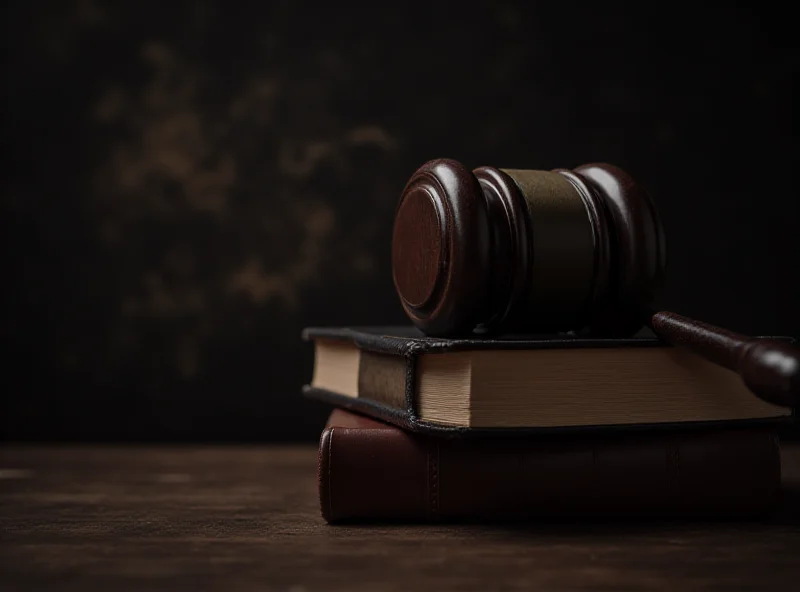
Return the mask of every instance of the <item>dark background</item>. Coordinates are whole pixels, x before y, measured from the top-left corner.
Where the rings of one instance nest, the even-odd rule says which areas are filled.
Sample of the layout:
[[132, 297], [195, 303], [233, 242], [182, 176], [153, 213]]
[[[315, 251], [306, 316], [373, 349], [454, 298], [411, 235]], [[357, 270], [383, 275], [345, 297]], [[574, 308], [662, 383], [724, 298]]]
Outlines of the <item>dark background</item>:
[[394, 203], [408, 176], [426, 160], [446, 155], [467, 164], [546, 169], [607, 160], [629, 171], [649, 189], [660, 208], [669, 241], [669, 274], [661, 305], [746, 333], [800, 335], [797, 280], [797, 128], [793, 106], [798, 60], [793, 21], [777, 4], [707, 6], [703, 3], [507, 2], [442, 4], [178, 1], [9, 2], [5, 8], [5, 178], [3, 204], [2, 431], [7, 440], [315, 440], [328, 409], [299, 396], [312, 370], [312, 348], [299, 340], [303, 326], [405, 322], [391, 284], [389, 242]]

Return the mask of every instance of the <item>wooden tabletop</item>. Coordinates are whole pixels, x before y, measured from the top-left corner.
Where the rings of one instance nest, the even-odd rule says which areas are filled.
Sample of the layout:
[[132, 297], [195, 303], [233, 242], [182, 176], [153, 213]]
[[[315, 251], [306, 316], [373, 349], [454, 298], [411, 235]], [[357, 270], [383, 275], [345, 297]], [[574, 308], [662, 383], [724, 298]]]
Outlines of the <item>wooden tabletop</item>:
[[763, 522], [603, 525], [328, 526], [321, 520], [316, 495], [316, 456], [314, 447], [264, 447], [122, 448], [96, 447], [43, 449], [11, 447], [0, 449], [0, 587], [4, 590], [277, 590], [296, 592], [322, 590], [722, 590], [791, 590], [800, 578], [800, 447], [784, 447], [784, 502], [775, 518]]

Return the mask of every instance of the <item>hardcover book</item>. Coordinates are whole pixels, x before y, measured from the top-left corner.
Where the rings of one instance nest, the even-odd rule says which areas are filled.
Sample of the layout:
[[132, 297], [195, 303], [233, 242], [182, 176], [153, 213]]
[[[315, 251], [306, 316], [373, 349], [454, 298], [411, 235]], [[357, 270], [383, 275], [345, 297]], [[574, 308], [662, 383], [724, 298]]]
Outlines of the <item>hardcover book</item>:
[[748, 424], [786, 420], [792, 417], [792, 410], [762, 401], [750, 392], [737, 374], [654, 338], [604, 339], [581, 339], [567, 336], [502, 339], [446, 339], [425, 337], [414, 328], [308, 328], [302, 336], [315, 344], [315, 361], [312, 381], [303, 388], [305, 394], [343, 408], [353, 410], [413, 431], [455, 435], [472, 435], [518, 431], [533, 433], [568, 430], [581, 432], [586, 430], [697, 427], [728, 423]]
[[319, 493], [322, 516], [330, 523], [353, 521], [398, 521], [425, 522], [467, 520], [578, 520], [642, 518], [743, 518], [765, 516], [776, 504], [780, 490], [780, 457], [777, 437], [769, 429], [759, 428], [671, 432], [608, 433], [581, 437], [558, 435], [521, 438], [439, 438], [416, 434], [342, 410], [332, 412], [319, 444]]

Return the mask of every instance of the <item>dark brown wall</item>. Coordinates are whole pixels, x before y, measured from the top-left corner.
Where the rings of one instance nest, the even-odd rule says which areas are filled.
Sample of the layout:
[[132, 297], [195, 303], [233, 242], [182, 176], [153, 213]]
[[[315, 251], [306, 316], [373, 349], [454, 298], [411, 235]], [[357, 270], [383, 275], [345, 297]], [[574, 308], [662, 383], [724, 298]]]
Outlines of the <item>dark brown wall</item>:
[[765, 2], [717, 11], [693, 4], [513, 2], [434, 4], [192, 1], [106, 3], [86, 0], [43, 3], [11, 1], [6, 8], [6, 180], [3, 202], [4, 263], [2, 341], [5, 350], [3, 436], [18, 439], [316, 439], [325, 408], [300, 399], [299, 388], [311, 373], [311, 350], [298, 339], [303, 325], [404, 322], [390, 282], [388, 242], [394, 202], [406, 179], [420, 163], [438, 156], [514, 168], [571, 167], [589, 161], [606, 160], [627, 169], [648, 187], [662, 210], [670, 243], [669, 283], [661, 304], [743, 332], [800, 335], [796, 273], [798, 207], [793, 183], [798, 162], [793, 96], [798, 60], [790, 18]]

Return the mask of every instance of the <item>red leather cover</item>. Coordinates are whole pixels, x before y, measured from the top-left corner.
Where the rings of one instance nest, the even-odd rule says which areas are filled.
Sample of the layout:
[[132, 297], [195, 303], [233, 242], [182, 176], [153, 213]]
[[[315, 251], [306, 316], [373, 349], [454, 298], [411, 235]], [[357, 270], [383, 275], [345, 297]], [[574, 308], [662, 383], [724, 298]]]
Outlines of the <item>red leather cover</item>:
[[434, 438], [413, 433], [342, 410], [334, 410], [321, 437], [319, 449], [319, 491], [322, 514], [328, 522], [361, 521], [552, 520], [644, 518], [740, 518], [762, 516], [775, 506], [780, 492], [780, 459], [777, 435], [766, 429], [692, 431], [684, 433], [646, 432], [585, 437], [563, 437], [467, 439]]

